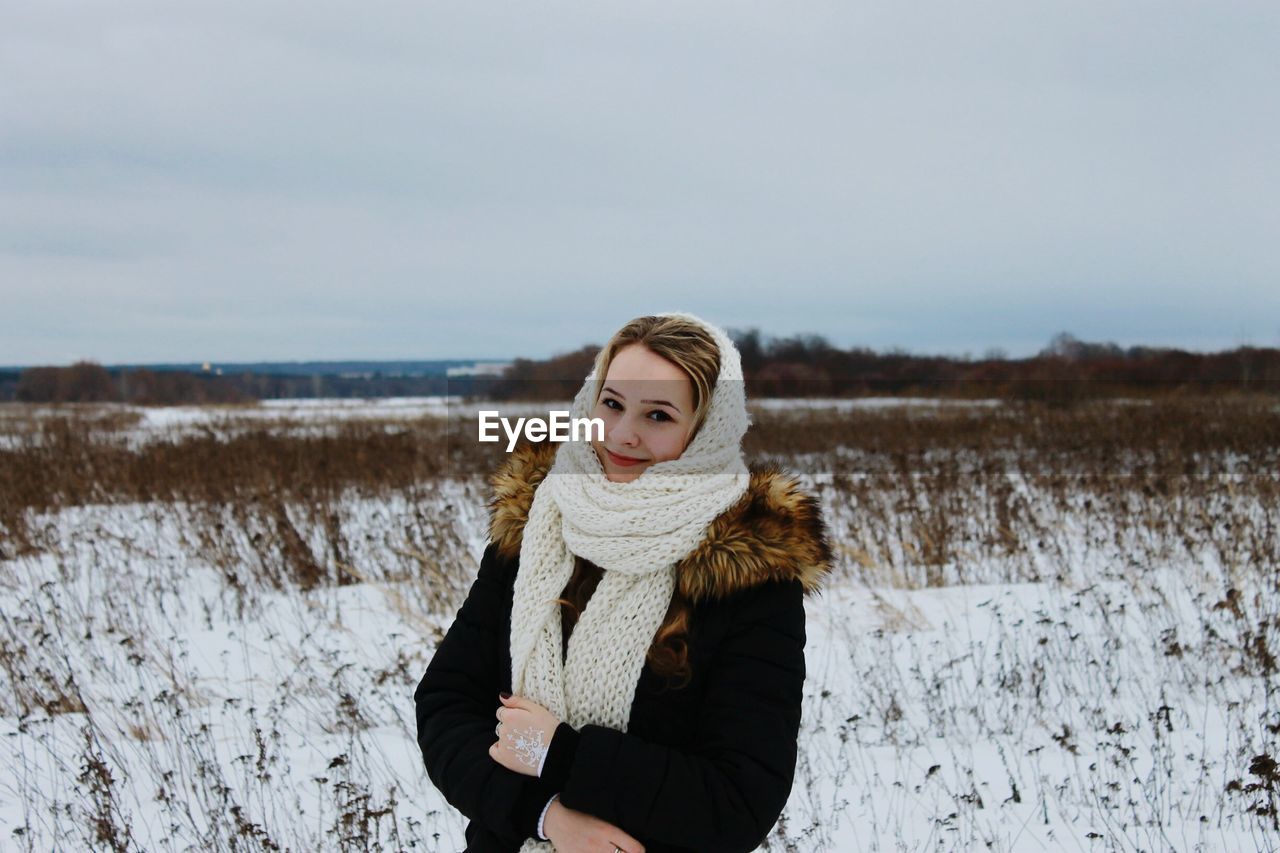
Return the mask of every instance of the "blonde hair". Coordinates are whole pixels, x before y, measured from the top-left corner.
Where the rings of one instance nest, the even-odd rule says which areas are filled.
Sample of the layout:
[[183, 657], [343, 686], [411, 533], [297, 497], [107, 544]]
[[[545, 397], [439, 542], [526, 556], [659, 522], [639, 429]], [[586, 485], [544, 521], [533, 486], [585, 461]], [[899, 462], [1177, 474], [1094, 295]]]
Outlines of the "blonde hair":
[[691, 443], [704, 422], [720, 367], [719, 348], [709, 333], [701, 326], [679, 317], [659, 316], [642, 316], [631, 321], [618, 330], [597, 355], [595, 362], [596, 385], [593, 402], [598, 402], [602, 386], [612, 360], [620, 350], [637, 343], [681, 369], [692, 382], [694, 411], [691, 430], [687, 443]]

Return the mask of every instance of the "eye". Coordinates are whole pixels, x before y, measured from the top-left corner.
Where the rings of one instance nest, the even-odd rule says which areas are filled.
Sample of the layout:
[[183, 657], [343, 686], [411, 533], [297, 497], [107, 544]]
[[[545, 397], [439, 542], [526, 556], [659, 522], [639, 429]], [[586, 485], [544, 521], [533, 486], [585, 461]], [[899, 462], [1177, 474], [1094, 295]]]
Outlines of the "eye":
[[606, 398], [601, 402], [605, 405], [610, 408], [614, 408], [614, 406], [609, 404], [616, 404], [616, 410], [622, 410], [622, 406], [616, 399], [612, 398]]
[[673, 420], [665, 411], [661, 410], [655, 410], [649, 413], [651, 415], [660, 415], [659, 421], [671, 421]]

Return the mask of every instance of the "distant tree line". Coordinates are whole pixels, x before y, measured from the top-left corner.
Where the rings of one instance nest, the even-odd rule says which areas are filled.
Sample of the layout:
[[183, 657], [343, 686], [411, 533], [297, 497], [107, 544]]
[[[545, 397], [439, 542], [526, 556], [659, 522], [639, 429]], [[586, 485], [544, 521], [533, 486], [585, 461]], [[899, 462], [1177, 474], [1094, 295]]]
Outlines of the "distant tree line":
[[0, 401], [11, 400], [15, 399], [16, 394], [21, 372], [16, 370], [10, 370], [6, 371], [0, 371]]
[[122, 402], [138, 404], [219, 403], [238, 403], [249, 399], [240, 390], [220, 376], [178, 371], [154, 371], [143, 368], [113, 372], [97, 363], [82, 361], [66, 367], [35, 367], [22, 370], [15, 385], [13, 399], [26, 402]]
[[[881, 354], [867, 348], [838, 349], [818, 334], [767, 339], [756, 329], [729, 332], [739, 350], [749, 397], [870, 396], [930, 396], [1035, 399], [1061, 403], [1086, 398], [1196, 392], [1240, 391], [1280, 393], [1280, 349], [1245, 347], [1219, 353], [1193, 353], [1176, 349], [1138, 346], [1125, 349], [1113, 343], [1087, 343], [1065, 332], [1056, 335], [1048, 346], [1031, 358], [1011, 359], [994, 349], [979, 359], [918, 355], [896, 350]], [[501, 378], [485, 382], [485, 391], [496, 398], [571, 399], [590, 369], [600, 347], [590, 346], [543, 361], [516, 359]]]
[[438, 376], [381, 375], [377, 373], [357, 376], [329, 374], [295, 375], [246, 372], [225, 378], [249, 397], [259, 399], [337, 398], [341, 399], [436, 396], [459, 392], [449, 390], [457, 384], [464, 388], [468, 387], [467, 382]]
[[229, 375], [187, 370], [153, 370], [145, 368], [107, 368], [97, 363], [82, 361], [69, 366], [27, 368], [20, 371], [0, 372], [0, 399], [33, 402], [121, 402], [142, 405], [159, 405], [251, 402], [259, 399], [346, 398], [421, 396], [467, 393], [471, 388], [471, 377], [448, 379], [442, 376], [366, 375], [306, 375], [245, 372]]
[[[916, 355], [899, 350], [879, 354], [867, 348], [839, 349], [817, 334], [769, 339], [755, 329], [729, 332], [740, 352], [749, 397], [868, 396], [927, 396], [1025, 399], [1061, 403], [1090, 398], [1178, 393], [1251, 392], [1280, 393], [1280, 349], [1248, 347], [1214, 353], [1193, 353], [1177, 349], [1084, 342], [1063, 331], [1033, 358], [1011, 359], [994, 349], [979, 359]], [[189, 371], [155, 371], [143, 368], [109, 369], [88, 361], [65, 367], [38, 367], [0, 374], [0, 398], [32, 402], [125, 402], [139, 404], [234, 403], [265, 399], [389, 397], [393, 396], [482, 395], [496, 399], [571, 400], [591, 368], [600, 346], [590, 345], [544, 360], [516, 359], [500, 377], [475, 376], [331, 375], [287, 375], [246, 372], [231, 376]]]

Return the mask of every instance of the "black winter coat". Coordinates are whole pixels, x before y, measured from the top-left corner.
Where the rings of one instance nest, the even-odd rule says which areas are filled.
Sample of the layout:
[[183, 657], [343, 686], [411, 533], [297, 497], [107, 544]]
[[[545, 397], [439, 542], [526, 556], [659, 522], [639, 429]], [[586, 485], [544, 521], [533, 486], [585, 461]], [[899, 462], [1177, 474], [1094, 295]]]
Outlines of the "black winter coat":
[[764, 840], [779, 816], [792, 790], [805, 670], [805, 596], [818, 590], [831, 565], [831, 552], [818, 505], [790, 477], [773, 468], [753, 469], [747, 494], [711, 524], [702, 543], [677, 566], [677, 592], [694, 604], [688, 641], [693, 678], [685, 688], [674, 688], [646, 664], [638, 680], [627, 733], [591, 724], [576, 732], [565, 722], [556, 731], [540, 778], [514, 773], [491, 759], [499, 691], [511, 691], [510, 617], [521, 537], [533, 494], [554, 459], [555, 445], [546, 442], [518, 447], [493, 477], [490, 539], [473, 586], [415, 692], [419, 743], [428, 775], [449, 802], [471, 820], [466, 829], [467, 851], [514, 853], [535, 831], [538, 818], [549, 797], [558, 792], [563, 805], [613, 823], [641, 841], [648, 851], [752, 851]]

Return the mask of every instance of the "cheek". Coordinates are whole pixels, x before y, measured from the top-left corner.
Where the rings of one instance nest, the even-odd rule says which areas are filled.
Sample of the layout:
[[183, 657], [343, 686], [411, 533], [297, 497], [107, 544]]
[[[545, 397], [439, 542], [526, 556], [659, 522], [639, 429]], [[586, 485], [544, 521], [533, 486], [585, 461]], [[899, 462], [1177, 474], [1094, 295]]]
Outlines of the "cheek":
[[656, 436], [651, 439], [651, 445], [655, 458], [665, 461], [678, 458], [684, 450], [683, 436], [678, 429], [664, 430], [662, 436]]

